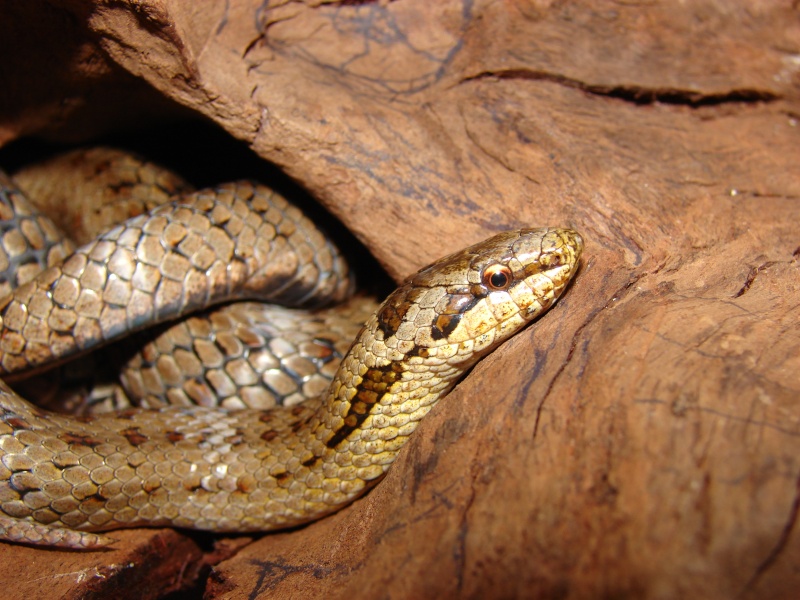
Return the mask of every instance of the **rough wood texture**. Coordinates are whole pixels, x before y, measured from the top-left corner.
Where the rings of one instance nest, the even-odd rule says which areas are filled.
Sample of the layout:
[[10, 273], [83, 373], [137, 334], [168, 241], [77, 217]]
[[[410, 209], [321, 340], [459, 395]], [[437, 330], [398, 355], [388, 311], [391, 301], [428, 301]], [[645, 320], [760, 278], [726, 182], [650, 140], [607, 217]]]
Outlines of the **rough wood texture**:
[[[69, 39], [35, 43], [45, 57], [60, 43], [85, 49], [61, 61], [53, 84], [52, 66], [31, 56], [24, 71], [6, 63], [0, 141], [31, 133], [68, 139], [109, 129], [108, 113], [129, 126], [129, 102], [114, 110], [102, 92], [125, 80], [145, 103], [147, 83], [190, 111], [206, 116], [297, 180], [357, 235], [394, 277], [401, 277], [434, 257], [508, 227], [568, 223], [586, 237], [585, 268], [564, 300], [551, 314], [482, 363], [427, 420], [382, 484], [350, 508], [301, 530], [267, 536], [215, 567], [206, 590], [207, 597], [633, 597], [790, 598], [798, 590], [800, 482], [800, 174], [799, 170], [800, 16], [794, 2], [693, 0], [684, 3], [427, 1], [367, 2], [256, 2], [122, 1], [110, 3], [56, 0], [15, 7], [15, 31], [31, 24], [36, 9], [70, 24]], [[163, 111], [163, 104], [150, 102], [136, 116]], [[57, 554], [24, 550], [46, 564]], [[78, 98], [70, 105], [62, 101], [66, 83]], [[105, 556], [76, 557], [87, 569]]]
[[117, 548], [94, 555], [91, 559], [85, 554], [59, 550], [45, 550], [15, 546], [12, 553], [4, 549], [2, 556], [3, 573], [1, 577], [4, 593], [15, 598], [56, 598], [63, 599], [110, 598], [140, 598], [144, 600], [160, 598], [169, 593], [196, 588], [207, 574], [207, 566], [233, 554], [239, 544], [221, 543], [215, 551], [205, 554], [202, 548], [185, 536], [170, 530], [146, 532], [131, 530], [114, 534], [119, 541]]

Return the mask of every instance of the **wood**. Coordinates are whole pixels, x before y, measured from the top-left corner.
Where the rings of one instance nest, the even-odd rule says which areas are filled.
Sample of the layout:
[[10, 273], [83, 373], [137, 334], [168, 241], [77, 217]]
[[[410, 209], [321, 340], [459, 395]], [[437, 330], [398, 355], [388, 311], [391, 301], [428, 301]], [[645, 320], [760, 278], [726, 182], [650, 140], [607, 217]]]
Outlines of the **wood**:
[[[64, 38], [35, 42], [43, 57], [66, 47], [84, 49], [57, 63], [55, 85], [44, 85], [54, 67], [29, 55], [25, 70], [4, 66], [13, 85], [0, 107], [0, 141], [35, 134], [55, 139], [89, 138], [111, 129], [110, 113], [121, 127], [185, 112], [203, 115], [295, 179], [351, 230], [395, 279], [439, 256], [510, 226], [564, 224], [579, 228], [587, 241], [583, 271], [552, 313], [489, 357], [426, 420], [381, 485], [349, 508], [303, 529], [265, 536], [214, 567], [205, 589], [208, 598], [455, 597], [634, 597], [791, 598], [800, 585], [797, 516], [800, 505], [800, 189], [798, 8], [791, 2], [693, 0], [681, 3], [426, 1], [218, 3], [154, 0], [96, 3], [62, 0], [15, 8], [14, 30], [33, 29], [36, 9], [71, 24]], [[123, 80], [141, 108], [132, 114], [127, 101], [109, 107], [106, 93]], [[105, 555], [74, 555], [77, 570], [106, 562]], [[58, 553], [25, 549], [39, 562], [55, 561]], [[74, 107], [63, 105], [64, 86], [76, 91]], [[3, 564], [23, 551], [2, 546]], [[13, 578], [18, 586], [40, 579], [32, 573]], [[60, 596], [55, 576], [40, 588]], [[149, 85], [176, 104], [154, 101]]]

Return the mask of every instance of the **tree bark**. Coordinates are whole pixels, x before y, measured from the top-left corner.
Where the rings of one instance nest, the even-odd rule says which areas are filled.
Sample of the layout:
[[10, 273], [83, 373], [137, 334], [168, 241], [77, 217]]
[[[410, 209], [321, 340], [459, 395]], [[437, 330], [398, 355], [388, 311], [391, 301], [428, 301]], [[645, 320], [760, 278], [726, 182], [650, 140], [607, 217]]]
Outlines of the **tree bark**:
[[[791, 598], [800, 587], [800, 533], [795, 525], [800, 504], [800, 142], [800, 16], [795, 2], [689, 0], [683, 3], [426, 1], [292, 2], [153, 0], [107, 2], [3, 2], [15, 21], [0, 23], [3, 55], [17, 58], [4, 66], [5, 97], [0, 104], [0, 142], [31, 135], [71, 141], [180, 114], [202, 114], [302, 185], [361, 241], [395, 280], [444, 254], [507, 228], [567, 224], [581, 230], [587, 243], [582, 271], [557, 308], [481, 363], [423, 423], [382, 484], [349, 508], [300, 530], [263, 536], [213, 568], [205, 595], [226, 598], [465, 597]], [[37, 32], [36, 10], [59, 36], [16, 38], [9, 30]], [[162, 532], [125, 532], [122, 548], [151, 544]], [[106, 559], [103, 554], [70, 555], [86, 569]], [[63, 553], [24, 550], [43, 565]], [[46, 584], [54, 592], [61, 580], [54, 576]]]

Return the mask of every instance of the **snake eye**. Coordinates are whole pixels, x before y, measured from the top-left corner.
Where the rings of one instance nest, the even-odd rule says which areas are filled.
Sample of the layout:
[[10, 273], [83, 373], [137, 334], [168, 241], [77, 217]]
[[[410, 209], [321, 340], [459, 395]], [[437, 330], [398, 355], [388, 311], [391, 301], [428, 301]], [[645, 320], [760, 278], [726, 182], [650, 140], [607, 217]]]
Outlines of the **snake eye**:
[[482, 278], [484, 285], [493, 291], [500, 291], [508, 289], [512, 281], [512, 275], [511, 271], [507, 266], [499, 264], [495, 264], [486, 268], [483, 273]]

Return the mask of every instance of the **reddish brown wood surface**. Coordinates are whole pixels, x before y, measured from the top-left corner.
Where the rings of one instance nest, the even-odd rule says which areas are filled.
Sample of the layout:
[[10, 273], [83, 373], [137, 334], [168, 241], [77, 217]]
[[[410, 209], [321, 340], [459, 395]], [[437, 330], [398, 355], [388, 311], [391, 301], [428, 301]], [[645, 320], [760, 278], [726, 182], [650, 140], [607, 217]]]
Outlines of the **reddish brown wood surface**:
[[[208, 598], [503, 597], [792, 598], [800, 588], [797, 514], [800, 507], [800, 124], [800, 13], [793, 2], [691, 0], [681, 3], [459, 1], [203, 3], [177, 1], [2, 3], [15, 17], [0, 24], [3, 63], [0, 141], [35, 135], [71, 141], [177, 114], [201, 114], [289, 174], [344, 223], [397, 279], [445, 252], [512, 226], [569, 224], [587, 239], [583, 271], [556, 310], [488, 358], [428, 417], [382, 484], [352, 507], [301, 530], [265, 536], [214, 567], [204, 590]], [[0, 560], [52, 565], [41, 574], [25, 567], [0, 579], [38, 597], [60, 597], [59, 553], [2, 546]], [[107, 554], [69, 555], [71, 573], [107, 564]], [[163, 532], [122, 535], [121, 553], [135, 536], [163, 536]], [[131, 558], [132, 572], [143, 572], [145, 558]], [[40, 26], [40, 38], [18, 33]], [[154, 89], [173, 101], [155, 100]]]

